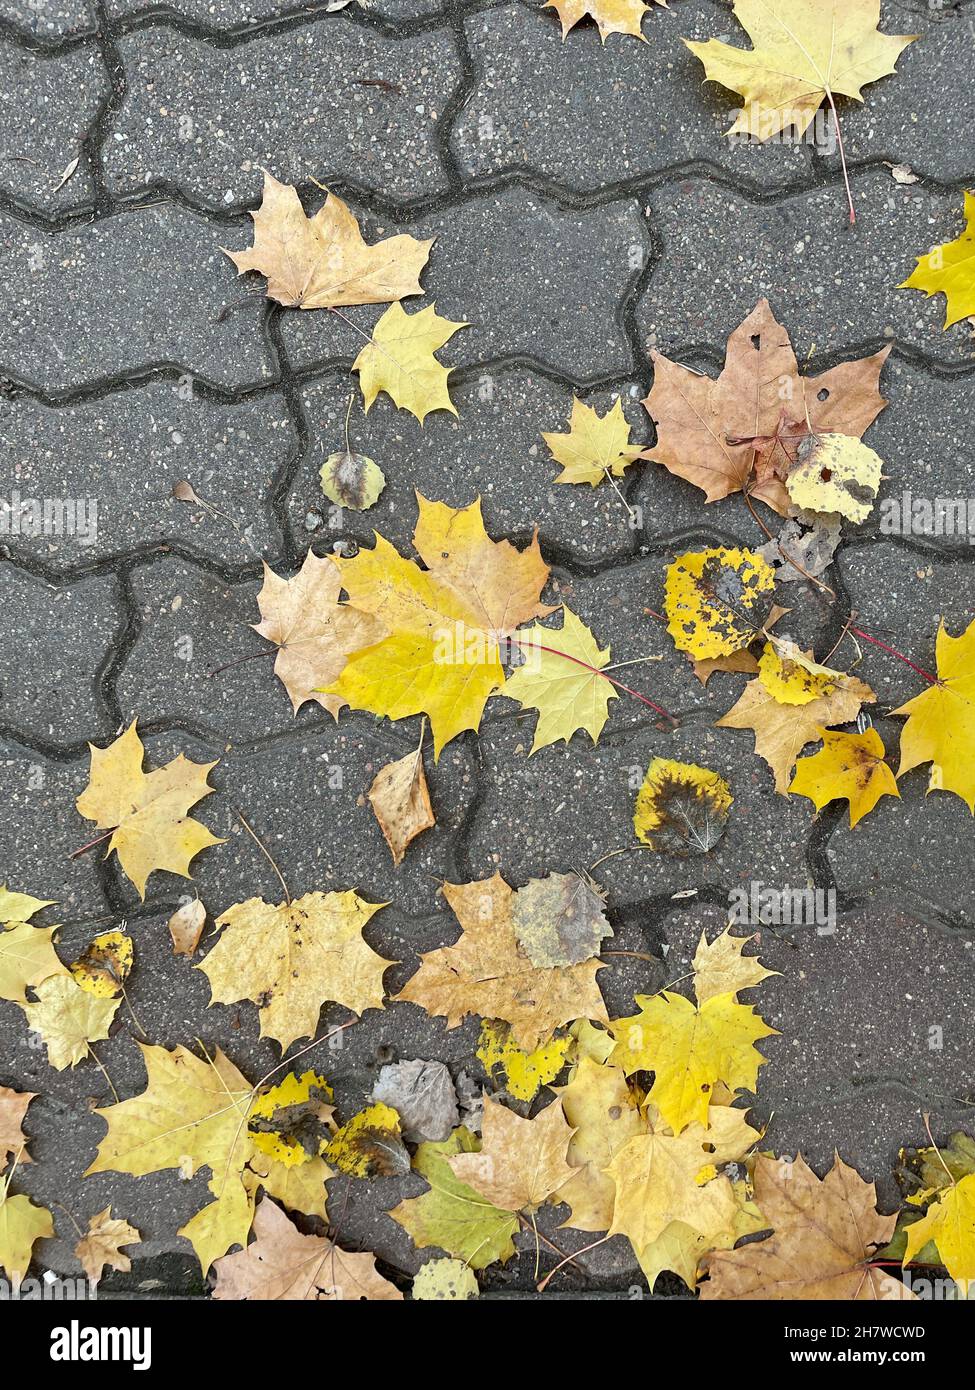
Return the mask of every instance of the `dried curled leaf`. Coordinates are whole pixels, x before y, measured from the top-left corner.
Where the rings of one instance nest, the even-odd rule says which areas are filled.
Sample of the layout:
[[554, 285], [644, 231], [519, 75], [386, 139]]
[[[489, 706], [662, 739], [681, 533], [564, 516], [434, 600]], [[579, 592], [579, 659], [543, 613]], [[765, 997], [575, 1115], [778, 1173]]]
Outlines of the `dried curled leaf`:
[[74, 1253], [81, 1263], [91, 1284], [96, 1285], [100, 1282], [106, 1263], [114, 1270], [125, 1273], [131, 1271], [131, 1259], [121, 1251], [121, 1247], [141, 1243], [141, 1238], [137, 1229], [126, 1220], [111, 1217], [111, 1205], [90, 1219], [88, 1230], [75, 1246]]
[[789, 705], [804, 705], [831, 695], [843, 678], [842, 674], [816, 664], [808, 653], [803, 653], [793, 644], [783, 640], [766, 643], [758, 664], [758, 673], [761, 684], [778, 703]]
[[371, 246], [366, 243], [348, 206], [332, 193], [312, 218], [306, 217], [295, 188], [281, 183], [265, 171], [262, 205], [251, 214], [254, 224], [254, 245], [240, 252], [225, 251], [240, 273], [254, 270], [267, 277], [267, 295], [283, 305], [307, 309], [381, 303], [423, 293], [418, 278], [428, 259], [432, 241], [421, 242], [402, 234]]
[[120, 991], [131, 970], [134, 956], [134, 948], [132, 938], [122, 930], [113, 930], [99, 935], [92, 939], [80, 957], [69, 966], [70, 973], [80, 988], [99, 998], [114, 998]]
[[184, 904], [173, 913], [168, 922], [168, 926], [175, 954], [189, 957], [194, 954], [199, 944], [206, 920], [206, 909], [200, 899], [194, 899]]
[[28, 1141], [22, 1130], [22, 1125], [28, 1108], [37, 1093], [29, 1092], [18, 1092], [13, 1089], [0, 1086], [0, 1171], [4, 1168], [12, 1155], [20, 1167], [33, 1161], [26, 1148]]
[[637, 797], [634, 815], [634, 828], [638, 838], [656, 851], [685, 857], [709, 852], [723, 835], [733, 800], [727, 782], [716, 773], [693, 764], [685, 764], [657, 757], [649, 765]]
[[385, 1103], [376, 1103], [367, 1107], [338, 1129], [323, 1153], [328, 1162], [341, 1172], [360, 1178], [400, 1176], [410, 1171], [410, 1157], [403, 1142], [399, 1114]]
[[368, 794], [368, 799], [390, 850], [395, 864], [401, 863], [409, 844], [419, 835], [436, 824], [423, 765], [422, 743], [417, 750], [383, 767], [372, 782]]
[[774, 571], [756, 551], [720, 547], [681, 555], [668, 567], [665, 586], [665, 610], [668, 620], [668, 630], [677, 648], [698, 659], [726, 656], [748, 646], [759, 634], [768, 612], [768, 597], [774, 588]]
[[262, 1092], [255, 1100], [249, 1112], [248, 1128], [255, 1150], [287, 1168], [310, 1164], [320, 1157], [332, 1136], [333, 1090], [325, 1078], [312, 1070], [306, 1070], [301, 1076], [291, 1072], [280, 1082]]
[[387, 1105], [397, 1112], [404, 1137], [411, 1142], [439, 1142], [447, 1139], [459, 1122], [457, 1095], [449, 1070], [442, 1062], [415, 1059], [386, 1065], [382, 1068], [372, 1093], [372, 1099]]

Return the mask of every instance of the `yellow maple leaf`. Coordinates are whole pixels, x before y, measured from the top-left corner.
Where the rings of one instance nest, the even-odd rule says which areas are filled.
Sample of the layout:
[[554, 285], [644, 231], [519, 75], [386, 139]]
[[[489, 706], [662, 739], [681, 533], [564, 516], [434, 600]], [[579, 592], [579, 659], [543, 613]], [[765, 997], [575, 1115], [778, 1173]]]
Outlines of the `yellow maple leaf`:
[[921, 1219], [905, 1227], [906, 1241], [903, 1263], [908, 1264], [929, 1240], [934, 1242], [949, 1274], [957, 1283], [963, 1297], [969, 1297], [969, 1287], [975, 1279], [975, 1174], [969, 1174], [943, 1189]]
[[19, 1285], [28, 1269], [34, 1244], [38, 1239], [54, 1237], [53, 1219], [49, 1210], [34, 1203], [28, 1196], [21, 1194], [10, 1195], [9, 1188], [13, 1172], [0, 1179], [0, 1267], [14, 1286]]
[[110, 1027], [121, 1001], [114, 998], [98, 997], [81, 988], [69, 973], [49, 977], [33, 988], [37, 1001], [21, 1005], [30, 1029], [40, 1034], [46, 1044], [50, 1065], [58, 1070], [73, 1067], [91, 1054], [90, 1043], [108, 1038]]
[[621, 477], [630, 463], [640, 456], [641, 446], [629, 442], [629, 426], [624, 416], [620, 398], [603, 416], [574, 396], [568, 432], [562, 434], [542, 432], [542, 436], [555, 461], [562, 466], [563, 472], [554, 480], [558, 483], [579, 484], [589, 483], [593, 488], [608, 477]]
[[945, 329], [966, 317], [975, 316], [975, 193], [966, 191], [964, 206], [966, 226], [955, 240], [937, 247], [929, 253], [918, 257], [917, 265], [911, 275], [897, 287], [918, 289], [930, 296], [943, 292], [946, 297]]
[[613, 1021], [609, 1026], [618, 1043], [610, 1060], [629, 1074], [643, 1069], [656, 1072], [649, 1098], [658, 1107], [663, 1122], [678, 1134], [690, 1123], [708, 1124], [708, 1105], [715, 1085], [721, 1081], [732, 1090], [755, 1090], [759, 1068], [767, 1059], [753, 1046], [759, 1039], [776, 1034], [749, 1006], [738, 1003], [732, 993], [711, 996], [696, 1007], [682, 996], [666, 990], [655, 996], [636, 996], [639, 1014]]
[[715, 996], [728, 993], [736, 995], [740, 990], [757, 986], [765, 979], [780, 974], [765, 968], [756, 956], [743, 956], [743, 948], [755, 937], [736, 937], [730, 935], [730, 928], [726, 927], [710, 944], [703, 931], [692, 962], [695, 995], [699, 1004]]
[[600, 650], [590, 629], [567, 607], [563, 606], [563, 625], [560, 632], [537, 624], [523, 631], [514, 640], [525, 661], [509, 675], [501, 693], [539, 712], [531, 752], [560, 741], [568, 742], [576, 731], [585, 730], [596, 744], [608, 716], [609, 701], [618, 697], [609, 679], [600, 673], [610, 658], [610, 648]]
[[367, 945], [360, 934], [373, 915], [387, 904], [369, 904], [351, 890], [328, 893], [313, 892], [275, 906], [255, 897], [227, 909], [214, 924], [223, 935], [198, 967], [209, 978], [213, 1003], [232, 1003], [245, 998], [259, 1004], [261, 1035], [276, 1038], [284, 1052], [297, 1038], [315, 1035], [323, 1002], [339, 1002], [359, 1015], [368, 1008], [382, 1008], [383, 993], [382, 976], [389, 963]]
[[755, 737], [755, 750], [767, 763], [774, 774], [776, 791], [787, 796], [792, 770], [803, 747], [820, 736], [816, 730], [827, 725], [845, 723], [855, 719], [863, 703], [873, 701], [875, 697], [870, 687], [851, 676], [846, 676], [833, 692], [801, 705], [781, 704], [758, 679], [749, 681], [737, 703], [717, 722], [715, 726], [753, 730]]
[[45, 907], [54, 905], [53, 900], [41, 900], [31, 895], [9, 890], [4, 883], [0, 888], [0, 923], [29, 922], [34, 915]]
[[524, 1119], [497, 1101], [487, 1097], [484, 1104], [481, 1151], [476, 1153], [463, 1153], [448, 1157], [447, 1161], [455, 1176], [499, 1209], [511, 1212], [533, 1212], [572, 1177], [573, 1171], [566, 1162], [566, 1151], [573, 1132], [566, 1122], [561, 1105], [553, 1103], [532, 1119]]
[[809, 433], [799, 442], [796, 461], [784, 479], [790, 498], [797, 507], [821, 513], [837, 513], [858, 524], [866, 520], [871, 510], [882, 479], [883, 462], [876, 452], [857, 438], [839, 433]]
[[349, 654], [381, 639], [386, 632], [381, 622], [371, 615], [338, 600], [343, 582], [332, 559], [318, 557], [309, 549], [298, 574], [290, 579], [282, 578], [264, 564], [264, 583], [256, 598], [263, 620], [253, 630], [278, 647], [273, 670], [288, 692], [295, 714], [306, 700], [316, 700], [337, 719], [345, 701], [321, 689], [339, 676]]
[[[651, 8], [652, 3], [645, 3], [641, 0], [545, 0], [544, 8], [551, 7], [556, 9], [561, 23], [563, 39], [572, 28], [588, 15], [597, 23], [603, 44], [610, 34], [618, 33], [634, 36], [646, 42], [641, 29], [643, 15]], [[657, 0], [666, 7], [667, 0]]]
[[901, 735], [899, 777], [920, 764], [932, 762], [928, 790], [945, 790], [957, 794], [975, 813], [975, 624], [975, 619], [959, 637], [950, 636], [942, 621], [936, 640], [937, 682], [892, 713], [909, 716]]
[[150, 873], [162, 869], [189, 879], [189, 862], [204, 848], [224, 842], [187, 814], [190, 807], [213, 791], [206, 778], [216, 763], [194, 764], [181, 755], [165, 766], [147, 773], [143, 771], [144, 749], [134, 722], [105, 750], [90, 744], [91, 768], [89, 784], [76, 801], [78, 812], [102, 831], [112, 831], [105, 857], [116, 851], [121, 866], [144, 900], [146, 882]]
[[656, 757], [651, 761], [636, 799], [633, 821], [637, 838], [658, 852], [675, 854], [682, 857], [708, 852], [722, 836], [733, 800], [727, 782], [715, 772], [698, 766]]
[[265, 171], [262, 205], [251, 214], [254, 224], [254, 246], [239, 252], [224, 251], [242, 274], [254, 270], [267, 277], [267, 295], [284, 305], [306, 309], [380, 303], [422, 293], [418, 277], [426, 263], [433, 240], [421, 242], [408, 235], [398, 235], [371, 246], [364, 241], [354, 216], [341, 199], [331, 193], [314, 217], [306, 217], [295, 188], [281, 183]]
[[698, 660], [728, 655], [747, 646], [758, 636], [766, 617], [764, 600], [775, 587], [774, 570], [758, 553], [750, 550], [719, 547], [681, 555], [668, 567], [665, 584], [665, 610], [668, 620], [668, 630], [677, 648]]
[[[741, 1159], [761, 1136], [747, 1123], [744, 1110], [714, 1105], [707, 1117], [707, 1124], [695, 1122], [676, 1135], [653, 1123], [618, 1147], [605, 1171], [616, 1192], [609, 1235], [626, 1234], [651, 1286], [662, 1269], [673, 1268], [693, 1288], [699, 1258], [710, 1248], [733, 1243], [739, 1233], [740, 1198], [728, 1176], [717, 1172], [717, 1165]], [[697, 1234], [697, 1240], [673, 1229], [678, 1222]]]
[[253, 1195], [244, 1179], [245, 1167], [254, 1149], [247, 1123], [254, 1097], [253, 1089], [220, 1049], [203, 1061], [180, 1045], [170, 1052], [165, 1048], [139, 1043], [147, 1071], [147, 1086], [142, 1094], [94, 1112], [106, 1121], [108, 1129], [87, 1172], [119, 1171], [137, 1176], [172, 1167], [188, 1178], [200, 1167], [208, 1167], [212, 1175], [208, 1187], [215, 1198], [178, 1231], [191, 1241], [205, 1273], [212, 1262], [234, 1244], [245, 1245], [253, 1214]]
[[558, 1093], [567, 1121], [575, 1130], [567, 1151], [567, 1162], [576, 1171], [559, 1192], [559, 1200], [570, 1205], [570, 1217], [562, 1224], [584, 1231], [606, 1231], [612, 1223], [615, 1197], [615, 1182], [607, 1170], [616, 1154], [629, 1139], [646, 1131], [647, 1124], [640, 1108], [640, 1097], [628, 1084], [621, 1069], [600, 1063], [584, 1055], [567, 1083]]
[[849, 815], [851, 829], [870, 812], [883, 795], [900, 796], [894, 774], [884, 760], [885, 750], [882, 740], [875, 729], [871, 728], [862, 733], [833, 732], [820, 728], [818, 732], [825, 746], [819, 752], [798, 762], [789, 792], [810, 798], [818, 811], [835, 799], [849, 800]]
[[777, 0], [734, 0], [734, 13], [753, 41], [754, 49], [744, 50], [715, 39], [702, 42], [683, 40], [705, 66], [706, 79], [718, 82], [742, 96], [744, 105], [728, 135], [744, 133], [764, 141], [791, 127], [801, 136], [807, 130], [823, 101], [839, 94], [860, 100], [863, 86], [895, 71], [897, 57], [916, 36], [895, 36], [879, 33], [881, 0]]
[[520, 946], [513, 923], [513, 891], [497, 873], [489, 879], [460, 885], [444, 884], [442, 893], [464, 929], [460, 939], [453, 945], [422, 954], [420, 968], [395, 998], [419, 1004], [430, 1014], [446, 1016], [448, 1028], [457, 1027], [469, 1013], [510, 1023], [511, 1038], [529, 1052], [550, 1039], [558, 1027], [580, 1018], [607, 1022], [607, 1014], [595, 976], [601, 965], [595, 958], [565, 967], [537, 968]]
[[427, 414], [437, 410], [458, 414], [449, 396], [447, 381], [452, 369], [444, 367], [434, 355], [458, 330], [468, 326], [466, 322], [454, 322], [437, 315], [433, 304], [409, 316], [399, 303], [393, 303], [374, 326], [371, 342], [362, 349], [353, 364], [353, 370], [358, 371], [366, 413], [381, 392], [386, 392], [398, 407], [412, 413], [422, 424]]
[[445, 744], [465, 729], [477, 729], [487, 698], [503, 684], [502, 645], [520, 624], [552, 611], [538, 599], [550, 573], [540, 554], [537, 537], [521, 552], [506, 541], [493, 542], [485, 531], [479, 499], [467, 507], [457, 510], [417, 495], [419, 514], [413, 545], [427, 569], [401, 556], [389, 542], [377, 534], [375, 548], [338, 561], [342, 583], [352, 605], [379, 618], [389, 636], [351, 655], [338, 679], [327, 689], [354, 707], [396, 719], [425, 712], [430, 719], [436, 759]]
[[7, 922], [0, 934], [0, 998], [22, 1004], [27, 1002], [26, 988], [35, 986], [50, 976], [68, 974], [54, 950], [52, 939], [58, 927], [48, 928], [33, 926], [25, 922]]

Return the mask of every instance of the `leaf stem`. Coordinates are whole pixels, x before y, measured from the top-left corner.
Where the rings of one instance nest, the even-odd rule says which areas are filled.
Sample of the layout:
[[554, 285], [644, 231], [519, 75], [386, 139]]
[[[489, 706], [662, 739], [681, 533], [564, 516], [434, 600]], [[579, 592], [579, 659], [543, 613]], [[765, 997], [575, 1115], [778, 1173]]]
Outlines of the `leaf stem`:
[[287, 884], [278, 865], [263, 842], [238, 808], [233, 807], [234, 812], [244, 827], [254, 840], [272, 867], [280, 882], [285, 895], [285, 900], [288, 906], [291, 907], [292, 899]]
[[115, 832], [113, 828], [106, 831], [70, 853], [67, 858], [72, 859], [78, 856], [101, 843]]
[[938, 677], [932, 674], [915, 663], [903, 653], [897, 649], [879, 640], [851, 623], [848, 626], [848, 630], [903, 662], [933, 686], [940, 684]]
[[675, 726], [679, 722], [676, 717], [662, 707], [635, 690], [610, 676], [605, 671], [563, 651], [537, 642], [526, 643], [515, 637], [511, 638], [518, 646], [531, 646], [537, 650], [556, 655], [576, 664], [593, 673], [601, 676], [613, 685], [670, 720]]

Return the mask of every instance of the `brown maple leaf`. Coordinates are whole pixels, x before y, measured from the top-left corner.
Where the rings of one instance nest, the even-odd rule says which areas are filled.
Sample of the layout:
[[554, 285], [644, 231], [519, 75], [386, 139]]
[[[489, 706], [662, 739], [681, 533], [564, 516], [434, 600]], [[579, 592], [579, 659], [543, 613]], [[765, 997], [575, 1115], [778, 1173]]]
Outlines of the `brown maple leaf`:
[[421, 955], [421, 967], [395, 998], [419, 1004], [430, 1014], [446, 1016], [448, 1027], [456, 1027], [469, 1013], [510, 1023], [512, 1037], [522, 1049], [531, 1051], [550, 1038], [557, 1027], [580, 1018], [608, 1022], [605, 1006], [595, 977], [601, 966], [595, 958], [565, 967], [537, 968], [520, 946], [513, 919], [515, 893], [497, 872], [492, 878], [467, 884], [444, 884], [442, 892], [464, 929], [456, 944]]
[[461, 1153], [446, 1159], [456, 1176], [498, 1208], [510, 1212], [533, 1211], [575, 1175], [577, 1170], [567, 1164], [566, 1155], [574, 1130], [567, 1124], [560, 1103], [552, 1103], [533, 1119], [522, 1118], [499, 1102], [486, 1098], [484, 1106], [481, 1151], [474, 1153]]
[[859, 360], [843, 363], [816, 377], [802, 378], [789, 337], [764, 298], [728, 339], [724, 368], [716, 381], [653, 352], [654, 383], [644, 405], [657, 427], [657, 442], [642, 454], [705, 491], [707, 503], [743, 490], [784, 516], [792, 503], [782, 481], [794, 462], [801, 439], [810, 432], [835, 432], [859, 438], [887, 403], [878, 392], [880, 372], [890, 348]]
[[914, 1298], [904, 1284], [869, 1264], [878, 1249], [890, 1240], [897, 1218], [876, 1212], [876, 1189], [836, 1155], [831, 1171], [821, 1181], [799, 1155], [794, 1161], [758, 1156], [754, 1172], [755, 1201], [772, 1232], [765, 1241], [750, 1243], [736, 1250], [713, 1252], [708, 1259], [709, 1279], [701, 1291], [703, 1300], [839, 1300], [866, 1301]]
[[14, 1155], [20, 1165], [33, 1161], [27, 1152], [26, 1147], [28, 1141], [22, 1130], [22, 1124], [28, 1107], [37, 1094], [29, 1092], [18, 1092], [12, 1089], [0, 1086], [0, 1171], [4, 1168], [10, 1156]]

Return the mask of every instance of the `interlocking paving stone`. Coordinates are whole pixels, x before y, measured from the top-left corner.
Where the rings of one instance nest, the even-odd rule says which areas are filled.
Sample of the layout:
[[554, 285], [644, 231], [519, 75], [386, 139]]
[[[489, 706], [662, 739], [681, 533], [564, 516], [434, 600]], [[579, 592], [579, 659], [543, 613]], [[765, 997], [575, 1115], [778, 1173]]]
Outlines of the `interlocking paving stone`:
[[[288, 496], [289, 518], [299, 544], [308, 538], [328, 548], [339, 537], [370, 545], [376, 529], [408, 554], [417, 512], [414, 492], [461, 507], [479, 495], [489, 535], [527, 540], [537, 524], [545, 555], [569, 556], [580, 563], [600, 563], [632, 553], [636, 540], [625, 505], [609, 482], [597, 487], [555, 484], [560, 468], [552, 461], [540, 432], [566, 432], [574, 393], [538, 374], [502, 370], [477, 376], [451, 388], [459, 415], [436, 411], [421, 427], [413, 417], [381, 398], [365, 418], [354, 406], [350, 421], [351, 447], [373, 458], [386, 474], [387, 484], [377, 504], [363, 512], [335, 509], [322, 492], [319, 472], [326, 456], [344, 448], [344, 421], [350, 393], [357, 389], [346, 373], [334, 373], [307, 386], [302, 395], [310, 433], [309, 444]], [[649, 422], [637, 399], [626, 390], [623, 398], [633, 440], [642, 443], [649, 439]], [[588, 404], [605, 414], [616, 393], [599, 392], [584, 396]]]
[[[88, 781], [88, 758], [83, 749], [71, 761], [56, 760], [41, 750], [5, 737], [0, 742], [0, 755], [7, 812], [0, 822], [0, 857], [4, 866], [3, 876], [11, 890], [28, 892], [39, 898], [56, 900], [56, 905], [35, 919], [42, 925], [81, 919], [95, 919], [109, 911], [98, 879], [98, 848], [72, 859], [68, 856], [93, 837], [92, 823], [80, 817], [73, 805]], [[11, 1017], [22, 1026], [22, 1017], [17, 1010]], [[13, 1007], [0, 1003], [0, 1010], [8, 1011]]]
[[[88, 169], [83, 163], [61, 184], [67, 170], [80, 153], [80, 145], [109, 92], [109, 82], [98, 48], [85, 47], [54, 57], [36, 56], [11, 43], [0, 43], [0, 189], [27, 209], [49, 215], [91, 200], [92, 186]], [[64, 101], [65, 90], [71, 91], [75, 100], [69, 103]]]
[[122, 629], [123, 616], [114, 579], [110, 576], [86, 579], [70, 585], [56, 586], [8, 562], [0, 564], [0, 627], [5, 647], [21, 655], [1, 683], [3, 719], [7, 726], [38, 740], [62, 743], [107, 732], [112, 724], [97, 695], [97, 677]]
[[62, 391], [171, 363], [229, 388], [266, 379], [273, 371], [270, 351], [260, 332], [258, 302], [240, 307], [242, 294], [232, 265], [220, 250], [229, 229], [210, 225], [195, 214], [169, 204], [119, 214], [76, 229], [47, 234], [14, 217], [0, 217], [0, 372], [49, 392]]
[[[295, 430], [279, 396], [273, 394], [229, 406], [201, 397], [188, 382], [155, 382], [70, 406], [52, 407], [25, 396], [0, 403], [3, 491], [7, 501], [14, 488], [24, 497], [38, 494], [96, 502], [94, 539], [81, 544], [76, 535], [3, 538], [13, 556], [41, 561], [47, 570], [71, 570], [128, 552], [167, 545], [185, 546], [227, 566], [254, 565], [261, 556], [273, 557], [281, 542], [266, 500], [279, 470], [284, 468], [296, 447]], [[174, 484], [188, 479], [203, 500], [200, 505], [181, 503], [172, 497]]]
[[328, 186], [343, 179], [403, 200], [442, 189], [447, 182], [431, 132], [461, 73], [449, 29], [394, 42], [339, 16], [337, 22], [297, 29], [229, 49], [197, 41], [165, 28], [151, 28], [126, 37], [120, 45], [126, 73], [126, 100], [113, 121], [107, 148], [106, 172], [113, 190], [126, 193], [164, 181], [212, 208], [258, 202], [265, 167], [286, 183], [314, 178]]
[[[529, 357], [581, 384], [632, 370], [632, 354], [617, 308], [636, 280], [649, 250], [648, 232], [639, 205], [630, 199], [580, 212], [567, 209], [524, 188], [512, 188], [501, 194], [476, 196], [412, 223], [394, 226], [365, 219], [369, 239], [403, 230], [417, 237], [438, 237], [422, 279], [425, 300], [406, 300], [404, 307], [411, 314], [433, 299], [441, 316], [471, 323], [438, 354], [445, 365], [478, 364], [506, 357]], [[353, 310], [346, 315], [361, 332], [326, 311], [292, 311], [281, 316], [282, 335], [294, 366], [356, 356], [363, 345], [361, 331], [371, 330], [382, 309]]]
[[481, 177], [525, 168], [567, 187], [590, 190], [652, 175], [677, 164], [707, 162], [744, 185], [775, 189], [812, 181], [812, 146], [804, 143], [782, 146], [727, 140], [723, 134], [733, 121], [731, 95], [710, 84], [702, 87], [703, 67], [684, 45], [681, 38], [707, 39], [727, 31], [727, 16], [712, 4], [692, 3], [645, 15], [646, 44], [614, 36], [603, 47], [593, 25], [580, 25], [563, 40], [557, 14], [516, 3], [471, 16], [465, 25], [478, 73], [477, 84], [454, 128], [453, 145], [466, 175]]
[[0, 0], [0, 18], [27, 36], [50, 43], [63, 36], [69, 36], [94, 30], [97, 22], [94, 7], [90, 0]]
[[[332, 0], [320, 0], [302, 5], [294, 0], [168, 0], [166, 8], [206, 29], [220, 34], [284, 17], [311, 20], [318, 14], [327, 25], [334, 16], [324, 17]], [[350, 0], [356, 11], [394, 21], [412, 21], [445, 11], [445, 0]], [[109, 15], [118, 19], [152, 14], [159, 7], [151, 0], [107, 0]]]
[[922, 187], [895, 185], [886, 170], [871, 170], [852, 177], [858, 222], [850, 228], [841, 182], [767, 204], [755, 202], [710, 180], [688, 179], [668, 184], [648, 194], [652, 223], [662, 239], [662, 250], [638, 309], [639, 332], [645, 344], [670, 354], [677, 348], [723, 341], [764, 295], [790, 334], [800, 361], [810, 353], [831, 353], [848, 345], [881, 345], [886, 338], [942, 364], [971, 364], [975, 356], [971, 336], [963, 323], [944, 333], [944, 296], [928, 299], [916, 291], [894, 289], [914, 268], [917, 256], [958, 233], [959, 195], [934, 193]]

